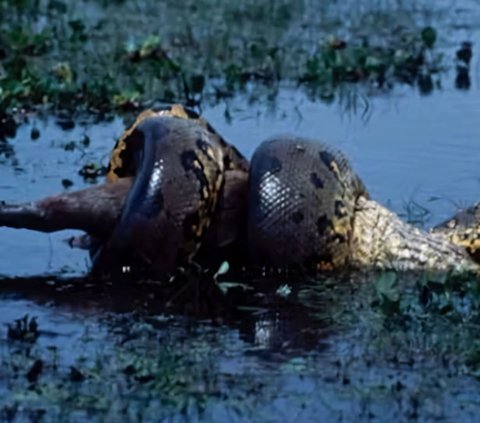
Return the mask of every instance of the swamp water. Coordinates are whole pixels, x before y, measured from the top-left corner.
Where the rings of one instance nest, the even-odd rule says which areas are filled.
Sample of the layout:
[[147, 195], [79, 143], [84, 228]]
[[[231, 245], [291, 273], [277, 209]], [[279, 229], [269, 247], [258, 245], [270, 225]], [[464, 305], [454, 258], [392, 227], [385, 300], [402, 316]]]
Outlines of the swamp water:
[[[460, 304], [460, 318], [453, 322], [441, 313], [432, 317], [380, 310], [375, 290], [367, 288], [364, 279], [302, 284], [289, 301], [278, 297], [270, 301], [209, 304], [198, 313], [176, 311], [164, 306], [165, 301], [143, 288], [134, 294], [127, 288], [82, 287], [77, 278], [88, 271], [87, 253], [71, 249], [62, 241], [75, 233], [65, 232], [50, 235], [0, 228], [0, 273], [4, 280], [0, 300], [0, 421], [9, 421], [323, 421], [477, 421], [480, 408], [480, 385], [478, 381], [478, 321], [469, 305]], [[281, 88], [273, 102], [261, 100], [251, 103], [240, 95], [214, 106], [204, 106], [203, 115], [249, 158], [259, 142], [274, 134], [291, 133], [327, 141], [345, 152], [375, 199], [420, 225], [429, 226], [443, 221], [459, 208], [480, 201], [480, 109], [478, 59], [475, 55], [471, 65], [471, 84], [468, 90], [455, 89], [455, 69], [442, 75], [442, 89], [423, 96], [416, 88], [399, 86], [387, 94], [365, 100], [362, 94], [328, 104], [313, 100], [300, 89]], [[73, 182], [73, 190], [87, 185], [77, 171], [88, 162], [106, 162], [115, 139], [124, 131], [124, 122], [119, 118], [103, 123], [77, 122], [71, 130], [62, 130], [53, 116], [42, 119], [34, 116], [17, 130], [16, 137], [0, 145], [0, 199], [13, 204], [60, 192], [64, 178]], [[479, 3], [455, 2], [449, 43], [443, 49], [451, 57], [463, 36], [478, 42]], [[18, 327], [32, 333], [32, 342], [7, 339], [7, 326], [28, 313], [29, 318]], [[48, 274], [74, 278], [64, 290], [48, 285]], [[39, 130], [40, 138], [31, 140], [32, 127]], [[34, 316], [39, 330], [29, 325]], [[468, 20], [471, 26], [453, 25]], [[76, 148], [67, 147], [73, 140]], [[88, 137], [89, 145], [81, 144]]]

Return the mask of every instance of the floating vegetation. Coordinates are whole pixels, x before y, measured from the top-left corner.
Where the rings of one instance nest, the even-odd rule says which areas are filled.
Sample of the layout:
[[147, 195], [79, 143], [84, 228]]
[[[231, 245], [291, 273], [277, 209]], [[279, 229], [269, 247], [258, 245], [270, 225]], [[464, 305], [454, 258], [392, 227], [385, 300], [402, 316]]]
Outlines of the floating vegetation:
[[390, 44], [383, 46], [370, 44], [367, 38], [353, 43], [336, 38], [332, 38], [320, 46], [314, 54], [305, 62], [305, 72], [298, 80], [317, 88], [321, 97], [331, 96], [337, 84], [348, 83], [366, 82], [379, 90], [391, 88], [395, 82], [401, 82], [413, 85], [417, 83], [424, 94], [433, 90], [433, 76], [442, 70], [442, 56], [432, 52], [436, 38], [436, 30], [431, 27], [426, 27], [417, 34], [406, 34]]
[[[151, 1], [141, 5], [118, 2], [113, 6], [101, 1], [64, 2], [60, 0], [38, 1], [30, 0], [18, 1], [4, 0], [0, 2], [0, 12], [3, 18], [0, 24], [0, 115], [3, 137], [11, 134], [9, 116], [19, 109], [43, 106], [75, 112], [82, 111], [104, 114], [115, 110], [128, 112], [152, 103], [177, 101], [194, 107], [204, 102], [217, 102], [241, 91], [256, 96], [275, 96], [279, 84], [292, 85], [301, 84], [316, 98], [330, 102], [340, 87], [361, 83], [377, 91], [389, 90], [398, 82], [419, 86], [420, 92], [429, 93], [438, 83], [437, 75], [447, 64], [436, 50], [437, 33], [434, 27], [418, 25], [413, 17], [388, 37], [377, 37], [389, 20], [360, 34], [354, 32], [347, 37], [332, 36], [340, 26], [323, 8], [312, 10], [307, 3], [290, 1], [219, 5], [213, 0], [206, 1], [199, 5], [192, 1], [180, 6], [168, 1], [163, 6]], [[175, 25], [175, 19], [189, 16], [186, 25]], [[461, 74], [457, 86], [466, 87], [465, 75]], [[459, 51], [460, 59], [465, 63], [467, 47]], [[261, 24], [267, 29], [262, 36], [256, 30]], [[311, 15], [311, 21], [303, 22], [305, 12]], [[252, 84], [267, 90], [252, 90]]]

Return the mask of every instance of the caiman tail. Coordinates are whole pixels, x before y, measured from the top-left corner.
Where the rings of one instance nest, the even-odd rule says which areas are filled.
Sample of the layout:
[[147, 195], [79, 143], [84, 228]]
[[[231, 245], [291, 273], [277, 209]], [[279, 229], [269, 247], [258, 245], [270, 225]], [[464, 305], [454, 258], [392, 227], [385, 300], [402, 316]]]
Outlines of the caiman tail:
[[445, 237], [428, 233], [400, 219], [397, 215], [373, 200], [360, 196], [357, 200], [353, 229], [352, 246], [352, 265], [361, 268], [370, 267], [378, 269], [390, 269], [398, 271], [407, 271], [418, 270], [440, 272], [467, 272], [480, 273], [480, 266], [472, 260], [463, 246], [456, 245]]

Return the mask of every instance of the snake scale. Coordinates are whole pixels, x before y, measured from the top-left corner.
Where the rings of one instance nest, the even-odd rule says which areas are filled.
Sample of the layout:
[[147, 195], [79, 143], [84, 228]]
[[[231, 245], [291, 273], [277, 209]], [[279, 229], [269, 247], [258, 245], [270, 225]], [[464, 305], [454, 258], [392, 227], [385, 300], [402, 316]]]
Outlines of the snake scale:
[[88, 235], [72, 240], [75, 245], [91, 248], [94, 272], [113, 273], [126, 266], [147, 269], [157, 275], [169, 274], [178, 266], [195, 261], [219, 261], [234, 256], [255, 265], [292, 268], [306, 274], [349, 268], [443, 271], [479, 271], [478, 258], [480, 205], [463, 211], [428, 233], [403, 221], [398, 216], [370, 198], [364, 185], [343, 154], [321, 142], [294, 136], [277, 136], [261, 143], [254, 153], [250, 163], [199, 115], [179, 105], [144, 111], [121, 137], [113, 149], [105, 183], [79, 191], [66, 193], [29, 203], [13, 205], [3, 203], [0, 207], [0, 226], [49, 231], [71, 228], [84, 230]]

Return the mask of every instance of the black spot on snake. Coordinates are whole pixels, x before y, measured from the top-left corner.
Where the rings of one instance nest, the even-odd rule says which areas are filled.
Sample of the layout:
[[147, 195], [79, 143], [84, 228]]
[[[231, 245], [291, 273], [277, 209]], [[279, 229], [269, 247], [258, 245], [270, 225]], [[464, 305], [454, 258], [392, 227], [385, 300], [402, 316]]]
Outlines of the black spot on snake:
[[293, 213], [291, 217], [293, 222], [297, 224], [298, 224], [304, 220], [304, 216], [302, 212], [298, 211], [297, 211]]
[[326, 231], [330, 229], [331, 229], [332, 225], [330, 220], [326, 215], [322, 215], [317, 221], [317, 228], [318, 232], [321, 236], [325, 235]]
[[114, 173], [119, 177], [124, 177], [135, 173], [139, 157], [142, 153], [144, 146], [145, 141], [145, 137], [144, 133], [137, 128], [127, 137], [123, 141], [126, 147], [119, 155], [123, 166], [114, 169]]
[[319, 189], [324, 188], [324, 183], [321, 178], [320, 178], [316, 172], [312, 172], [310, 176], [310, 179], [312, 183], [315, 187]]
[[226, 169], [230, 169], [230, 167], [232, 163], [232, 162], [229, 156], [227, 155], [226, 154], [223, 158], [223, 162], [225, 170]]

